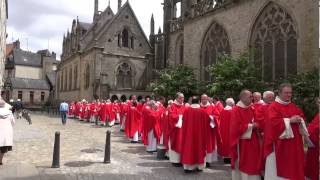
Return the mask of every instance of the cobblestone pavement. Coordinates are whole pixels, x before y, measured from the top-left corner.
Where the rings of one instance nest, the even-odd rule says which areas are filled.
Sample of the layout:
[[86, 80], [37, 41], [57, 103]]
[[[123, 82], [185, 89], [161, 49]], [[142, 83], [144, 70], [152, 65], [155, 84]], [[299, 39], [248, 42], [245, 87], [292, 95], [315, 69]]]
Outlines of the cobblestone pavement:
[[[13, 151], [5, 155], [4, 162], [4, 166], [0, 166], [0, 180], [101, 180], [181, 180], [207, 180], [230, 180], [230, 167], [222, 164], [217, 164], [198, 173], [192, 174], [185, 174], [181, 167], [174, 167], [167, 161], [160, 161], [156, 159], [156, 154], [151, 154], [146, 152], [142, 144], [132, 144], [127, 141], [123, 134], [119, 130], [118, 126], [111, 128], [112, 133], [111, 138], [112, 143], [111, 156], [111, 164], [103, 164], [105, 139], [107, 128], [98, 128], [92, 124], [81, 122], [77, 120], [68, 120], [67, 126], [62, 126], [58, 117], [50, 117], [44, 114], [34, 114], [32, 117], [33, 123], [30, 127], [25, 120], [18, 119], [15, 126], [14, 139], [14, 146]], [[56, 169], [51, 169], [54, 137], [56, 130], [61, 132], [60, 168]]]

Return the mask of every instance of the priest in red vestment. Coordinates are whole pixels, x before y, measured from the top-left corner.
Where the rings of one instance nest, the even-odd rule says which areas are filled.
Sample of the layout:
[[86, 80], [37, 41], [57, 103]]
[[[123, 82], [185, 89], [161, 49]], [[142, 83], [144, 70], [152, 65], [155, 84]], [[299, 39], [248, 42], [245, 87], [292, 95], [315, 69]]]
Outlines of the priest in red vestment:
[[220, 131], [222, 144], [218, 150], [218, 154], [223, 158], [224, 158], [225, 162], [229, 161], [230, 162], [230, 139], [231, 118], [232, 110], [235, 104], [233, 98], [230, 98], [226, 99], [226, 106], [222, 112], [221, 111], [220, 120]]
[[257, 109], [261, 107], [264, 103], [264, 101], [262, 99], [261, 93], [259, 92], [254, 92], [253, 95], [253, 105], [254, 109]]
[[182, 130], [181, 130], [183, 123], [183, 114], [185, 109], [184, 102], [184, 96], [181, 92], [177, 93], [176, 100], [174, 101], [169, 109], [169, 125], [168, 129], [169, 137], [169, 144], [168, 142], [169, 148], [169, 159], [171, 163], [175, 166], [180, 166], [180, 157], [182, 142]]
[[[268, 108], [273, 101], [274, 103], [274, 92], [270, 91], [265, 91], [263, 94], [263, 103], [256, 103], [255, 106], [256, 120], [260, 130], [261, 130], [262, 134], [264, 131], [265, 121], [267, 120], [268, 112]], [[257, 105], [260, 104], [262, 105]]]
[[220, 114], [216, 106], [210, 104], [209, 102], [209, 98], [206, 94], [202, 94], [201, 99], [200, 108], [204, 110], [208, 115], [210, 118], [210, 122], [207, 127], [207, 133], [208, 131], [207, 138], [207, 143], [206, 148], [207, 146], [206, 155], [206, 161], [208, 167], [210, 165], [210, 163], [218, 161], [217, 146], [218, 143], [221, 144], [221, 138], [219, 128], [219, 114]]
[[137, 143], [139, 140], [139, 130], [141, 122], [141, 112], [138, 111], [137, 107], [137, 103], [138, 102], [134, 101], [130, 103], [132, 105], [128, 106], [128, 108], [127, 115], [125, 123], [125, 131], [127, 138], [131, 140], [132, 143]]
[[279, 85], [278, 95], [273, 103], [268, 107], [268, 118], [265, 122], [264, 139], [264, 158], [266, 159], [265, 172], [265, 180], [272, 180], [285, 179], [288, 180], [304, 180], [304, 150], [302, 137], [308, 138], [308, 133], [305, 125], [303, 112], [291, 101], [293, 90], [291, 85], [287, 83]]
[[181, 162], [185, 171], [188, 172], [196, 170], [200, 170], [204, 169], [206, 164], [205, 160], [207, 152], [207, 143], [210, 132], [208, 132], [209, 127], [213, 120], [208, 114], [205, 109], [201, 108], [199, 104], [199, 97], [192, 97], [192, 104], [185, 111], [183, 115], [182, 136], [183, 137], [182, 141], [181, 158]]
[[224, 107], [222, 103], [220, 101], [218, 97], [214, 97], [212, 100], [214, 105], [216, 106], [220, 114], [223, 110], [224, 108]]
[[[312, 121], [308, 126], [308, 130], [310, 137], [311, 142], [312, 140], [313, 146], [309, 147], [306, 155], [305, 168], [305, 177], [309, 179], [307, 180], [319, 180], [319, 111]], [[318, 108], [320, 108], [320, 100], [318, 97], [317, 102]]]
[[257, 128], [257, 125], [255, 121], [254, 110], [252, 106], [252, 93], [247, 90], [243, 90], [240, 94], [240, 100], [232, 110], [231, 124], [230, 135], [231, 133], [230, 146], [231, 165], [232, 171], [232, 179], [241, 180], [260, 180], [262, 171], [261, 169], [262, 165], [261, 159], [262, 155], [261, 137], [260, 133]]

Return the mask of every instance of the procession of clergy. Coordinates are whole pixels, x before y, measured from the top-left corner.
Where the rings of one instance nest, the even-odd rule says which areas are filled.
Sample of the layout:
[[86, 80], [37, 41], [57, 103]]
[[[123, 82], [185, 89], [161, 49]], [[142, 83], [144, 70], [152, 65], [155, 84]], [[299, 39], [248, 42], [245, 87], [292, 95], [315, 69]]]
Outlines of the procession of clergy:
[[[240, 91], [239, 102], [235, 104], [233, 98], [227, 98], [225, 108], [217, 98], [211, 98], [204, 94], [199, 98], [195, 96], [190, 98], [188, 102], [184, 104], [184, 95], [178, 92], [175, 100], [169, 100], [165, 108], [164, 99], [157, 101], [147, 98], [142, 102], [137, 101], [136, 96], [132, 96], [130, 100], [123, 102], [106, 100], [106, 101], [88, 103], [84, 101], [70, 104], [69, 109], [69, 117], [75, 117], [88, 122], [98, 122], [108, 126], [119, 124], [121, 129], [132, 143], [142, 142], [146, 147], [146, 151], [154, 152], [160, 149], [165, 150], [170, 162], [175, 166], [183, 166], [186, 173], [201, 171], [207, 166], [223, 158], [226, 164], [231, 158], [232, 180], [258, 180], [263, 178], [267, 180], [319, 180], [319, 112], [307, 127], [305, 118], [302, 111], [291, 101], [293, 90], [290, 84], [285, 83], [279, 86], [277, 97], [272, 91], [264, 92], [262, 98], [259, 92], [252, 93], [248, 90]], [[319, 99], [316, 104], [320, 104]], [[304, 147], [308, 147], [307, 151]]]

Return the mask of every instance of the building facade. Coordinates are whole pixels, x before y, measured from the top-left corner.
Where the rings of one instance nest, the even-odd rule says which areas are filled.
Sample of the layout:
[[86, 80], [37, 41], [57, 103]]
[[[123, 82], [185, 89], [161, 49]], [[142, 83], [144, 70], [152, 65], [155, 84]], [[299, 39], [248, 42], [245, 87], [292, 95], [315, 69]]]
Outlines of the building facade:
[[47, 50], [41, 50], [36, 53], [31, 52], [20, 49], [20, 44], [19, 39], [11, 44], [7, 44], [7, 56], [5, 66], [5, 75], [4, 73], [6, 87], [4, 91], [2, 91], [2, 97], [7, 100], [11, 99], [15, 100], [19, 99], [28, 107], [40, 107], [53, 100], [53, 96], [55, 83], [55, 79], [51, 77], [55, 77], [55, 71], [57, 68], [59, 61], [57, 61], [55, 53], [51, 53]]
[[259, 69], [264, 80], [269, 81], [287, 77], [291, 74], [310, 71], [319, 66], [319, 13], [318, 2], [311, 0], [175, 0], [164, 0], [163, 7], [164, 12], [163, 21], [163, 27], [155, 34], [153, 16], [151, 19], [149, 41], [145, 35], [128, 1], [121, 7], [121, 0], [118, 0], [118, 10], [115, 15], [109, 6], [102, 12], [98, 12], [98, 0], [95, 0], [95, 11], [92, 23], [84, 23], [77, 20], [73, 20], [71, 32], [64, 36], [62, 61], [58, 69], [56, 92], [58, 100], [74, 100], [112, 97], [125, 100], [131, 94], [141, 95], [150, 94], [144, 91], [148, 83], [159, 75], [156, 72], [167, 67], [182, 64], [192, 67], [195, 71], [198, 80], [207, 82], [212, 80], [207, 68], [215, 64], [221, 55], [226, 54], [236, 57], [245, 52], [250, 52], [250, 59]]
[[4, 75], [5, 63], [6, 44], [6, 39], [7, 35], [6, 30], [6, 23], [8, 16], [8, 4], [7, 0], [0, 0], [0, 89], [1, 91], [4, 87], [4, 78], [3, 80]]
[[152, 48], [128, 0], [122, 7], [121, 0], [118, 1], [118, 9], [116, 14], [109, 6], [102, 12], [98, 11], [98, 0], [95, 0], [95, 5], [93, 23], [86, 23], [82, 22], [77, 19], [73, 20], [72, 25], [71, 32], [68, 31], [63, 41], [61, 60], [57, 73], [56, 98], [59, 100], [75, 101], [83, 99], [90, 100], [98, 98], [128, 99], [130, 95], [135, 94], [143, 96], [150, 94], [144, 91], [152, 75], [152, 69], [151, 65], [153, 60]]
[[[155, 59], [162, 68], [171, 65], [184, 64], [195, 68], [199, 80], [210, 81], [210, 77], [207, 67], [216, 63], [219, 55], [225, 54], [229, 54], [233, 56], [238, 56], [242, 53], [250, 50], [254, 52], [251, 56], [252, 61], [260, 69], [263, 78], [267, 81], [276, 79], [301, 72], [305, 72], [319, 66], [318, 56], [319, 34], [319, 6], [318, 1], [310, 0], [301, 1], [299, 0], [164, 0], [164, 20], [163, 33], [155, 34]], [[180, 6], [181, 12], [177, 12], [177, 6]], [[156, 55], [159, 51], [163, 52], [160, 56]]]

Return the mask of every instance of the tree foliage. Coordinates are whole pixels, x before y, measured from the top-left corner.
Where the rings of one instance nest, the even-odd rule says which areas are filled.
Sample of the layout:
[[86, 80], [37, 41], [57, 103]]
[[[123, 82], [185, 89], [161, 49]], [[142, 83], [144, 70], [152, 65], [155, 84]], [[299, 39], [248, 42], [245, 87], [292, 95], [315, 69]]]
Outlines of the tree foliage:
[[254, 91], [260, 91], [265, 89], [265, 83], [261, 79], [260, 73], [257, 69], [252, 62], [250, 62], [248, 53], [244, 53], [237, 58], [234, 58], [228, 55], [225, 55], [218, 58], [218, 62], [209, 68], [211, 76], [211, 82], [208, 84], [209, 92], [212, 95], [218, 96], [222, 98], [232, 97], [237, 98], [240, 91], [244, 89], [248, 89]]
[[193, 69], [187, 66], [181, 65], [179, 65], [175, 67], [170, 67], [160, 71], [160, 78], [149, 84], [149, 90], [153, 91], [156, 95], [160, 95], [166, 97], [174, 97], [177, 91], [178, 92], [183, 92], [187, 97], [197, 93], [197, 83]]

